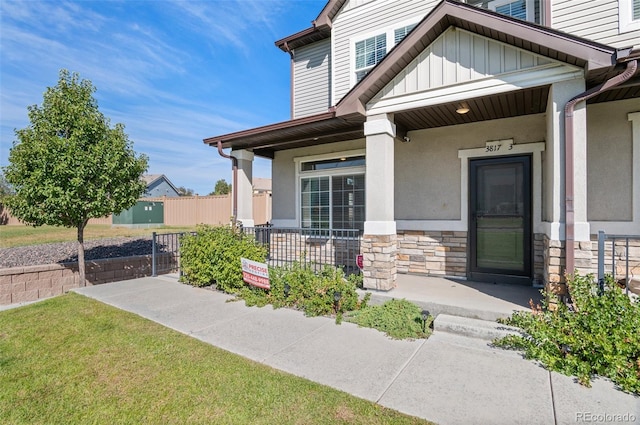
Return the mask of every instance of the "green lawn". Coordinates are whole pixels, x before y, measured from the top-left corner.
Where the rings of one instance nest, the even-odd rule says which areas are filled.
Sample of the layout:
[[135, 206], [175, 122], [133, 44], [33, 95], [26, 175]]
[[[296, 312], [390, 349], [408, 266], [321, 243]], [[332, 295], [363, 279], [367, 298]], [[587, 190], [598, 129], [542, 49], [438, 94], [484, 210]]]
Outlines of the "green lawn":
[[76, 294], [71, 293], [24, 307], [0, 312], [0, 424], [13, 424], [253, 424], [428, 424], [428, 422], [405, 415], [344, 393], [270, 368], [232, 354], [139, 317]]
[[[62, 227], [48, 226], [35, 227], [20, 225], [4, 225], [0, 227], [0, 248], [9, 248], [19, 246], [24, 246], [57, 242], [77, 241], [77, 230]], [[166, 233], [188, 231], [195, 230], [195, 226], [187, 226], [183, 227], [171, 226], [165, 226], [153, 229], [145, 228], [133, 229], [135, 228], [113, 227], [110, 225], [90, 225], [86, 227], [84, 235], [85, 240], [118, 237], [145, 236], [150, 236], [153, 231], [160, 233]]]

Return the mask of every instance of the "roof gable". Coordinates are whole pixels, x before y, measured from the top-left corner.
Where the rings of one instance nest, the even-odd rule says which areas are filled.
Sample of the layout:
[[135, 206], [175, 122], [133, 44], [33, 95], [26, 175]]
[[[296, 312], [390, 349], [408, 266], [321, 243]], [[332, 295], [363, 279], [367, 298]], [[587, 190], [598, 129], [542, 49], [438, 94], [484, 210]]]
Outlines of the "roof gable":
[[366, 104], [389, 86], [417, 58], [431, 47], [451, 26], [465, 30], [468, 34], [482, 37], [511, 47], [508, 53], [527, 52], [532, 57], [561, 62], [578, 67], [594, 74], [603, 69], [608, 69], [615, 65], [617, 49], [589, 41], [534, 24], [509, 17], [487, 10], [450, 0], [442, 0], [404, 40], [388, 53], [386, 57], [336, 105], [336, 116], [364, 115]]

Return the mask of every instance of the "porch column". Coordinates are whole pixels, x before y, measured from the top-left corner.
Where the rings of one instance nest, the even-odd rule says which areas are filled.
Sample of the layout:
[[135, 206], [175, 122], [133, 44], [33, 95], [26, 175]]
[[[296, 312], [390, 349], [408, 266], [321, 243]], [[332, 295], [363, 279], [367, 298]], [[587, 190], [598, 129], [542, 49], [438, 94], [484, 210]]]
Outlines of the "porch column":
[[[566, 150], [564, 108], [568, 101], [585, 90], [585, 82], [584, 77], [570, 80], [553, 83], [550, 88], [546, 115], [547, 127], [547, 146], [544, 153], [543, 194], [543, 220], [547, 225], [544, 243], [544, 255], [545, 265], [544, 278], [547, 288], [559, 294], [565, 293], [564, 276], [566, 269], [566, 219], [565, 215], [566, 201], [566, 189], [565, 167], [567, 163]], [[574, 194], [570, 200], [573, 204], [575, 228], [574, 238], [575, 242], [574, 252], [576, 269], [590, 267], [591, 255], [590, 229], [587, 219], [587, 162], [586, 158], [587, 136], [586, 105], [583, 101], [576, 106], [573, 116], [573, 155], [569, 159], [573, 161]]]
[[389, 290], [395, 287], [397, 272], [396, 262], [397, 246], [396, 225], [394, 217], [394, 139], [396, 135], [396, 128], [391, 113], [369, 117], [364, 125], [364, 133], [366, 137], [366, 220], [364, 224], [364, 231], [362, 247], [364, 259], [363, 284], [365, 288], [381, 290]]
[[244, 227], [253, 227], [255, 223], [253, 217], [253, 197], [252, 174], [252, 165], [254, 157], [253, 152], [246, 150], [232, 150], [231, 155], [238, 159], [238, 164], [237, 187], [232, 187], [232, 191], [237, 191], [237, 215], [236, 219], [240, 221]]

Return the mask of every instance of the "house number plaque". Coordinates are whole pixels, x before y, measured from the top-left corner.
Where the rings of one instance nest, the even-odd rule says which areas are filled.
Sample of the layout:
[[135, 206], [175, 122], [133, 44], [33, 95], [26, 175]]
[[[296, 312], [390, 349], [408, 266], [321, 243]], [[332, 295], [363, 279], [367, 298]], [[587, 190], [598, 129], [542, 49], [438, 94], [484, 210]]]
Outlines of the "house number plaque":
[[500, 140], [490, 141], [486, 142], [485, 152], [505, 152], [509, 151], [513, 149], [513, 139], [506, 139], [504, 140]]

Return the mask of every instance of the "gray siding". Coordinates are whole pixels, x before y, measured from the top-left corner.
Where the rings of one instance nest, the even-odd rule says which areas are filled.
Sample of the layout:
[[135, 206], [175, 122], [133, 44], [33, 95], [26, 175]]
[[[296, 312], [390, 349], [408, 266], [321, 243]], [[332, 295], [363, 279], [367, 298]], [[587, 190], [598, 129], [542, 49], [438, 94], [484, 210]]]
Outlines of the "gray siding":
[[163, 178], [159, 179], [148, 186], [145, 192], [144, 197], [160, 197], [164, 196], [171, 197], [178, 197], [179, 195], [167, 181]]
[[373, 34], [378, 30], [383, 31], [387, 28], [415, 17], [423, 17], [440, 2], [436, 0], [428, 0], [416, 2], [415, 0], [374, 0], [356, 6], [348, 4], [338, 13], [333, 22], [332, 36], [334, 41], [332, 55], [333, 61], [334, 91], [332, 104], [336, 104], [351, 89], [351, 75], [352, 71], [351, 56], [351, 40], [364, 34]]
[[553, 28], [615, 47], [628, 47], [638, 43], [640, 39], [640, 30], [626, 32], [619, 34], [618, 0], [557, 0], [552, 3], [552, 24]]
[[330, 106], [330, 92], [331, 80], [330, 75], [331, 41], [329, 39], [301, 48], [294, 50], [294, 64], [293, 91], [294, 95], [293, 114], [294, 118], [298, 118], [319, 113], [326, 112]]

